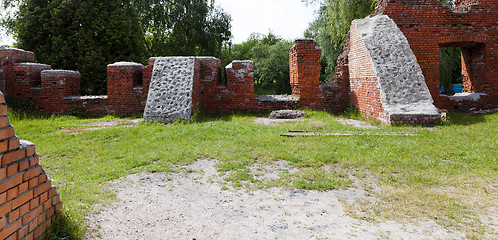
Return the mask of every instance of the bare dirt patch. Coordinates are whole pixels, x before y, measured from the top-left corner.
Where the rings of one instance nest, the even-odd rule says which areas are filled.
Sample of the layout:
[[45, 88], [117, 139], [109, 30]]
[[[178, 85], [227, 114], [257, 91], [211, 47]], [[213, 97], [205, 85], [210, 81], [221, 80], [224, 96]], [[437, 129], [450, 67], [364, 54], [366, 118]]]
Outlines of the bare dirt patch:
[[81, 127], [76, 128], [62, 129], [61, 132], [65, 134], [74, 134], [81, 133], [85, 131], [97, 130], [114, 127], [119, 126], [117, 125], [132, 126], [137, 124], [143, 119], [122, 120], [124, 119], [112, 119], [114, 120], [104, 121], [99, 121], [91, 122], [86, 124]]
[[337, 121], [345, 125], [354, 127], [358, 128], [367, 129], [378, 129], [378, 127], [371, 124], [367, 122], [353, 119], [337, 118], [336, 119]]
[[[464, 233], [446, 229], [432, 221], [425, 221], [408, 223], [400, 223], [392, 221], [382, 222], [371, 222], [350, 217], [345, 210], [345, 205], [349, 202], [358, 200], [375, 201], [374, 197], [359, 186], [353, 187], [343, 190], [333, 190], [324, 192], [275, 188], [260, 190], [235, 189], [226, 184], [215, 167], [216, 161], [200, 160], [180, 169], [178, 173], [143, 173], [131, 175], [117, 180], [110, 183], [110, 188], [116, 191], [118, 201], [107, 207], [102, 207], [100, 213], [87, 217], [90, 228], [87, 234], [88, 239], [460, 239], [465, 237]], [[274, 179], [279, 177], [274, 173], [286, 165], [278, 161], [275, 165], [257, 166], [251, 169], [260, 179]]]
[[275, 119], [264, 117], [261, 117], [254, 119], [253, 122], [256, 123], [268, 126], [272, 126], [285, 123], [295, 122], [300, 121], [304, 121], [304, 118], [292, 119]]

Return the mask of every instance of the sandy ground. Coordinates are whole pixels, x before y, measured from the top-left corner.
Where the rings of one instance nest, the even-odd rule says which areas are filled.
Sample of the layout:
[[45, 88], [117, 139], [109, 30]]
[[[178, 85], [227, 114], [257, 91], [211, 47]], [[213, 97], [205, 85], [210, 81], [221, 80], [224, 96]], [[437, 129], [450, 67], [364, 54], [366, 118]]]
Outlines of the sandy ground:
[[[278, 188], [263, 190], [234, 189], [225, 183], [217, 171], [214, 160], [198, 160], [177, 173], [142, 173], [128, 176], [112, 182], [109, 187], [116, 191], [118, 200], [109, 206], [103, 207], [99, 213], [88, 217], [90, 228], [86, 235], [88, 239], [241, 239], [461, 239], [465, 237], [464, 233], [448, 230], [432, 221], [418, 222], [407, 224], [392, 222], [374, 223], [353, 218], [347, 215], [344, 210], [345, 203], [361, 199], [376, 201], [373, 197], [360, 186], [353, 187], [346, 190], [336, 190], [323, 192], [299, 190], [285, 190]], [[260, 169], [258, 175], [261, 179], [278, 178], [278, 170], [287, 165], [282, 161], [270, 166], [258, 167], [252, 169]]]

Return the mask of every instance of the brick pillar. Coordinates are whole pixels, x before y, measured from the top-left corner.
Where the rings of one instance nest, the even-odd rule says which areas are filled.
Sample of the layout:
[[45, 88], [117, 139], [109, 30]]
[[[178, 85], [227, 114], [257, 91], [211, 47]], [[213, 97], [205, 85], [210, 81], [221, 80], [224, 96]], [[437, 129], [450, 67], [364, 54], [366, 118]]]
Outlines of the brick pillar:
[[7, 108], [3, 94], [0, 92], [0, 153], [1, 157], [0, 170], [0, 239], [42, 239], [46, 231], [50, 226], [54, 218], [61, 209], [62, 205], [60, 197], [52, 183], [39, 163], [39, 158], [35, 151], [35, 145], [26, 141], [19, 140], [15, 134], [13, 126], [9, 122], [7, 115]]
[[[32, 62], [35, 60], [35, 56], [33, 52], [25, 51], [20, 49], [8, 48], [4, 48], [0, 50], [0, 68], [3, 69], [5, 76], [5, 83], [0, 89], [4, 94], [6, 98], [15, 97], [28, 97], [24, 95], [27, 95], [31, 86], [30, 84], [25, 85], [24, 82], [17, 82], [17, 74], [25, 75], [26, 74], [22, 72], [15, 73], [15, 66], [21, 64], [21, 63]], [[29, 72], [29, 67], [24, 69]], [[48, 68], [42, 68], [40, 71], [46, 69]], [[38, 73], [37, 73], [39, 77], [39, 72]]]
[[298, 96], [300, 99], [300, 104], [305, 107], [312, 107], [318, 101], [320, 72], [321, 68], [320, 61], [321, 51], [314, 40], [308, 39], [300, 39], [296, 40], [296, 44], [291, 48], [289, 56], [290, 62], [290, 82], [292, 89], [292, 94]]
[[0, 71], [0, 92], [4, 92], [5, 90], [5, 74], [3, 70], [1, 68]]
[[215, 100], [217, 92], [217, 88], [220, 82], [221, 78], [221, 60], [213, 57], [199, 57], [200, 62], [201, 66], [200, 74], [201, 92], [201, 108], [209, 113], [214, 113], [216, 110], [216, 105]]
[[254, 62], [247, 60], [241, 61], [234, 61], [226, 66], [227, 89], [235, 95], [231, 99], [231, 103], [230, 110], [249, 110], [253, 108], [255, 103], [254, 86]]
[[107, 66], [107, 78], [108, 98], [112, 113], [119, 114], [128, 114], [142, 111], [145, 106], [147, 92], [144, 93], [144, 83], [143, 72], [144, 68], [142, 64], [130, 62], [116, 62], [118, 63], [111, 64]]
[[74, 96], [79, 95], [80, 83], [80, 73], [76, 71], [60, 70], [45, 70], [41, 72], [41, 95], [42, 97], [40, 102], [39, 107], [42, 111], [54, 114], [64, 114], [70, 106], [64, 104], [64, 97]]
[[46, 64], [26, 63], [15, 63], [14, 66], [14, 72], [15, 74], [14, 81], [7, 85], [6, 88], [10, 94], [11, 97], [16, 97], [26, 99], [32, 99], [34, 94], [33, 94], [32, 90], [38, 90], [41, 86], [41, 72], [45, 70], [50, 70], [51, 66]]

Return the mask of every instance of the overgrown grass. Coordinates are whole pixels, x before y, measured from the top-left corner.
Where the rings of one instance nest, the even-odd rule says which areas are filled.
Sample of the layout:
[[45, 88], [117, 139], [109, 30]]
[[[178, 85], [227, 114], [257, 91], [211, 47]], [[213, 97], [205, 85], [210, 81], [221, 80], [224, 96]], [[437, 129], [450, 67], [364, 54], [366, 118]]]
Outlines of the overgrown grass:
[[[113, 193], [104, 187], [106, 182], [129, 174], [146, 171], [153, 172], [172, 172], [176, 165], [184, 165], [199, 159], [217, 159], [220, 173], [226, 173], [226, 180], [238, 187], [243, 187], [245, 183], [259, 183], [247, 168], [256, 163], [270, 163], [277, 160], [286, 160], [291, 166], [301, 169], [297, 174], [281, 174], [290, 181], [274, 183], [296, 188], [324, 190], [350, 186], [351, 180], [348, 174], [353, 173], [361, 176], [361, 181], [369, 181], [379, 185], [382, 190], [376, 203], [355, 203], [350, 208], [351, 214], [372, 219], [396, 219], [425, 218], [434, 219], [443, 225], [463, 229], [468, 232], [470, 237], [481, 237], [492, 233], [490, 229], [482, 227], [479, 216], [498, 209], [498, 113], [475, 117], [449, 113], [449, 121], [444, 125], [431, 128], [404, 126], [390, 127], [381, 125], [379, 129], [357, 129], [342, 125], [327, 113], [310, 111], [306, 121], [288, 123], [275, 126], [264, 126], [251, 122], [258, 114], [243, 113], [219, 116], [200, 116], [192, 123], [179, 122], [171, 124], [143, 123], [132, 126], [120, 126], [71, 134], [65, 130], [86, 127], [90, 122], [114, 120], [112, 116], [96, 119], [82, 119], [74, 117], [27, 117], [9, 111], [10, 120], [20, 138], [34, 142], [42, 164], [59, 191], [64, 203], [64, 215], [63, 222], [70, 230], [60, 232], [69, 239], [82, 237], [84, 229], [84, 216], [92, 211], [92, 205], [108, 203], [113, 200]], [[414, 134], [409, 136], [383, 136], [374, 134], [351, 136], [318, 136], [306, 138], [286, 138], [279, 135], [290, 130], [309, 130], [316, 131], [385, 133], [400, 132]], [[372, 177], [364, 177], [367, 170]]]

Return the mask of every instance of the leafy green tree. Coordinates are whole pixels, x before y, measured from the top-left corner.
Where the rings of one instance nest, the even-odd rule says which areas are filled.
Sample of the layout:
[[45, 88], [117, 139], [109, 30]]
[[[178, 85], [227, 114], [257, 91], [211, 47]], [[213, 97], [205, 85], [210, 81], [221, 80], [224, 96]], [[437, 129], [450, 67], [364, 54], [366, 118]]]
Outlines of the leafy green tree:
[[293, 44], [292, 42], [280, 39], [272, 44], [265, 43], [264, 40], [252, 48], [252, 59], [255, 63], [255, 68], [254, 73], [256, 82], [264, 88], [273, 88], [274, 94], [290, 94], [291, 92], [289, 72], [289, 51]]
[[440, 84], [443, 88], [444, 92], [450, 95], [453, 93], [452, 84], [458, 83], [462, 83], [462, 79], [463, 79], [462, 75], [461, 54], [461, 48], [448, 47], [446, 48], [440, 48]]
[[247, 40], [240, 44], [236, 44], [232, 46], [225, 47], [223, 57], [223, 64], [225, 65], [234, 60], [252, 60], [255, 64], [255, 71], [254, 69], [256, 94], [290, 94], [291, 92], [289, 72], [289, 51], [293, 44], [293, 42], [285, 40], [271, 32], [266, 35], [255, 33], [251, 34]]
[[138, 21], [138, 16], [134, 8], [128, 0], [111, 0], [107, 1], [85, 0], [22, 0], [18, 2], [19, 10], [11, 25], [17, 41], [16, 47], [35, 52], [39, 62], [50, 64], [54, 68], [68, 69], [80, 71], [83, 94], [106, 94], [106, 64], [118, 61], [128, 61], [145, 62], [145, 52], [143, 34]]
[[214, 1], [200, 0], [133, 0], [133, 3], [138, 11], [143, 32], [145, 33], [146, 45], [149, 56], [191, 55], [206, 55], [220, 57], [223, 44], [231, 38], [231, 16], [221, 9], [214, 6]]

